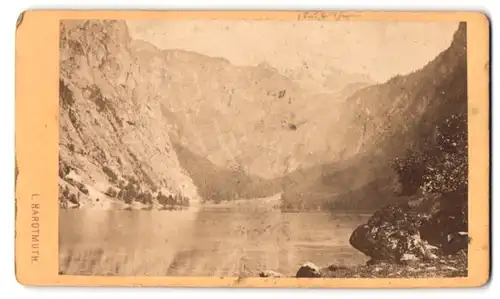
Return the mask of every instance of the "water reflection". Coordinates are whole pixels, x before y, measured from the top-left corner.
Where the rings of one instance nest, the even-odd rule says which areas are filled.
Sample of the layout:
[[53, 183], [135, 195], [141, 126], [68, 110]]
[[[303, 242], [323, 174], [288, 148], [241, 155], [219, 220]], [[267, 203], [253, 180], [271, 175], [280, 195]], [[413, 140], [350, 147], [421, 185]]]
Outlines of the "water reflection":
[[260, 270], [271, 269], [287, 275], [293, 275], [300, 264], [309, 261], [322, 265], [334, 263], [347, 264], [356, 264], [364, 262], [365, 258], [362, 254], [351, 248], [348, 242], [349, 236], [355, 226], [366, 221], [367, 215], [315, 213], [283, 213], [271, 208], [251, 204], [247, 206], [206, 206], [179, 211], [159, 210], [146, 211], [86, 210], [60, 210], [60, 269], [62, 273], [86, 275], [167, 275], [198, 276], [214, 275], [219, 276], [257, 276]]

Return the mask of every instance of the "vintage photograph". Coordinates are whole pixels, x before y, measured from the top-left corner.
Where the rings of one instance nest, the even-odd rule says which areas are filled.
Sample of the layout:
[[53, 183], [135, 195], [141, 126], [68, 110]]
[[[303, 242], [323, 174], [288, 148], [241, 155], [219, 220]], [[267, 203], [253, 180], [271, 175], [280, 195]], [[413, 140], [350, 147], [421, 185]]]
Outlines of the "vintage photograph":
[[468, 205], [467, 56], [466, 23], [453, 21], [245, 20], [64, 20], [60, 21], [59, 70], [59, 275], [136, 276], [384, 278], [468, 277]]

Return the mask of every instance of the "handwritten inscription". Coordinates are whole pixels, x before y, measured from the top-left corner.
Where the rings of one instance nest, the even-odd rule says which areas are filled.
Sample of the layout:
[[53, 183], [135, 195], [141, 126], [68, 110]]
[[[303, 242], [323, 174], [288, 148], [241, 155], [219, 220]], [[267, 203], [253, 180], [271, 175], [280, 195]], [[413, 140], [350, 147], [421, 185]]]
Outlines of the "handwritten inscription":
[[40, 254], [39, 250], [40, 240], [40, 220], [39, 216], [40, 212], [40, 203], [37, 202], [40, 195], [38, 194], [32, 194], [31, 213], [31, 262], [36, 264], [39, 260]]
[[324, 20], [328, 19], [335, 20], [346, 20], [354, 16], [352, 13], [343, 12], [335, 11], [337, 12], [329, 11], [306, 11], [308, 12], [303, 12], [299, 14], [298, 19], [301, 20]]

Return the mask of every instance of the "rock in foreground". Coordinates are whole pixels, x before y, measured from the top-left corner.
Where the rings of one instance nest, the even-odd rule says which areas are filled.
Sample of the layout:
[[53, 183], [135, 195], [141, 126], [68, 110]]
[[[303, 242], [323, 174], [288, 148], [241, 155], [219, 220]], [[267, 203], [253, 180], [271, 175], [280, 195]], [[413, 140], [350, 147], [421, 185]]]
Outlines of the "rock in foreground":
[[[413, 261], [410, 263], [402, 263], [398, 264], [379, 260], [370, 260], [364, 265], [353, 266], [335, 265], [330, 265], [325, 267], [321, 267], [309, 262], [301, 266], [295, 276], [297, 278], [417, 278], [440, 277], [465, 277], [469, 274], [467, 270], [468, 264], [467, 253], [463, 250], [453, 255], [443, 256], [439, 258], [425, 261]], [[259, 273], [259, 277], [276, 278], [289, 277], [273, 271], [267, 270]]]
[[320, 277], [322, 276], [320, 268], [314, 264], [310, 262], [303, 264], [299, 269], [296, 275], [297, 278], [303, 278]]
[[275, 278], [284, 277], [284, 275], [280, 273], [270, 270], [266, 270], [259, 273], [259, 277], [271, 277]]
[[467, 197], [459, 194], [433, 194], [435, 195], [415, 198], [393, 205], [378, 211], [371, 217], [367, 223], [356, 228], [350, 238], [350, 245], [377, 261], [387, 261], [391, 263], [401, 263], [430, 260], [435, 259], [439, 256], [451, 254], [467, 249], [467, 241], [464, 241], [467, 230]]

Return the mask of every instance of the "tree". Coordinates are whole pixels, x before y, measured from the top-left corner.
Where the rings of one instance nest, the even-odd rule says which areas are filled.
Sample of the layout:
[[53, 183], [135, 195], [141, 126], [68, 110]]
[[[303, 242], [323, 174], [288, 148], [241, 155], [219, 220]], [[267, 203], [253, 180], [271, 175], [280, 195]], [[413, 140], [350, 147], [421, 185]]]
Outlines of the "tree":
[[454, 193], [452, 192], [464, 193], [467, 191], [468, 179], [468, 152], [467, 129], [467, 117], [466, 113], [458, 113], [452, 115], [447, 118], [440, 124], [435, 127], [435, 134], [425, 142], [422, 148], [408, 151], [406, 155], [401, 159], [396, 159], [393, 165], [399, 177], [403, 190], [403, 195], [410, 195], [419, 190], [422, 194], [439, 193]]

